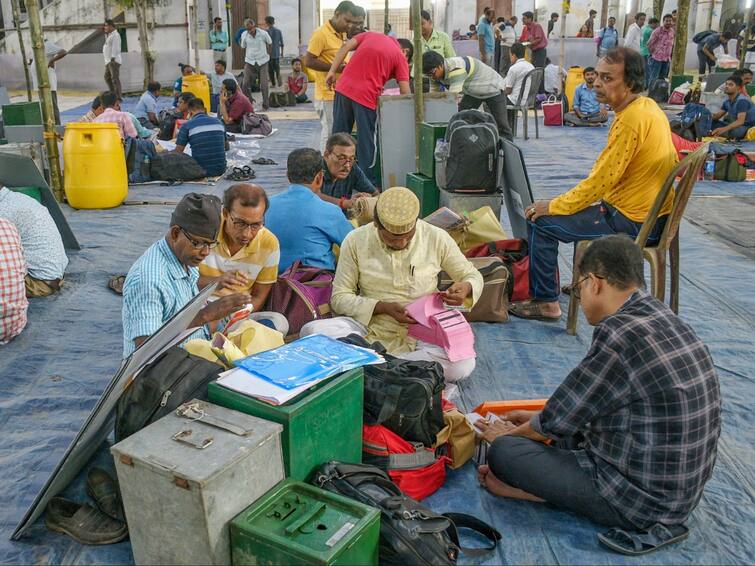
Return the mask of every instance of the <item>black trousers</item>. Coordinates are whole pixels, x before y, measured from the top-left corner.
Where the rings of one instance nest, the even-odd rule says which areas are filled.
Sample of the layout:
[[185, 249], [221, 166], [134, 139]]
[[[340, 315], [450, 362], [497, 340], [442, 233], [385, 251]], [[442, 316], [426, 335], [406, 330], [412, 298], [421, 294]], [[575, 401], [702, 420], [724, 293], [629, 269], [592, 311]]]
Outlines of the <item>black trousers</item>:
[[280, 70], [280, 58], [271, 58], [268, 63], [268, 68], [270, 81], [273, 86], [282, 86]]
[[580, 465], [574, 452], [565, 445], [574, 443], [564, 443], [558, 446], [551, 446], [525, 438], [512, 436], [501, 436], [494, 441], [487, 454], [488, 465], [496, 478], [513, 487], [521, 489], [544, 500], [553, 505], [574, 512], [602, 525], [633, 530], [638, 529], [614, 509], [598, 492], [595, 479]]
[[698, 64], [699, 62], [698, 69], [700, 75], [706, 74], [706, 68], [708, 73], [713, 72], [715, 66], [715, 62], [710, 60], [706, 54], [701, 50], [697, 50]]
[[484, 103], [487, 110], [493, 117], [498, 127], [499, 136], [509, 140], [513, 140], [512, 130], [509, 124], [507, 110], [507, 96], [501, 91], [498, 95], [485, 99], [480, 99], [467, 94], [464, 94], [459, 104], [459, 110], [477, 109]]

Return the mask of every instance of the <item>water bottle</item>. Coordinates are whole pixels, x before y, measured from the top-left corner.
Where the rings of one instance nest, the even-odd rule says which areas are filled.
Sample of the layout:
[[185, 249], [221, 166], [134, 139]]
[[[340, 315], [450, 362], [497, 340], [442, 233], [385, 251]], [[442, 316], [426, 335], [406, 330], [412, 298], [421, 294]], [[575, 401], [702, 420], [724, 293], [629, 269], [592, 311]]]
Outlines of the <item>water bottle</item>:
[[712, 150], [708, 155], [705, 162], [704, 167], [704, 179], [709, 181], [714, 179], [715, 169], [715, 154]]

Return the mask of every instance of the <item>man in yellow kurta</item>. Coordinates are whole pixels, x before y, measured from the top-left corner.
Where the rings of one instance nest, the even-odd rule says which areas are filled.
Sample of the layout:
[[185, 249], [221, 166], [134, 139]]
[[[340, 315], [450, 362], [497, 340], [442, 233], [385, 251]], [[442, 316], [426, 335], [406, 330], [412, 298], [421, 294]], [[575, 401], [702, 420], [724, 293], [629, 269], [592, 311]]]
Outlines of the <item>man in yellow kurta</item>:
[[420, 207], [417, 197], [407, 188], [393, 187], [380, 195], [376, 206], [375, 221], [350, 233], [343, 242], [336, 271], [331, 302], [332, 311], [343, 316], [307, 323], [300, 334], [323, 333], [337, 338], [356, 332], [370, 341], [380, 341], [389, 353], [405, 359], [436, 361], [442, 364], [446, 381], [455, 381], [466, 377], [474, 370], [475, 360], [469, 359], [451, 363], [441, 347], [415, 340], [407, 335], [408, 325], [414, 322], [406, 310], [407, 305], [419, 298], [437, 292], [438, 274], [444, 270], [455, 282], [444, 294], [444, 302], [450, 305], [474, 304], [482, 293], [483, 279], [478, 270], [465, 258], [452, 238], [443, 230], [418, 219]]
[[[511, 305], [511, 314], [521, 317], [556, 322], [562, 314], [559, 305], [558, 244], [599, 238], [606, 235], [621, 233], [636, 237], [666, 178], [677, 162], [668, 119], [652, 99], [638, 95], [644, 88], [644, 61], [635, 50], [614, 47], [598, 62], [594, 88], [599, 102], [610, 105], [616, 115], [609, 132], [606, 146], [595, 163], [588, 177], [567, 192], [549, 201], [538, 201], [526, 209], [525, 214], [529, 221], [530, 281], [531, 301]], [[672, 205], [671, 194], [648, 240], [651, 245], [660, 237]]]

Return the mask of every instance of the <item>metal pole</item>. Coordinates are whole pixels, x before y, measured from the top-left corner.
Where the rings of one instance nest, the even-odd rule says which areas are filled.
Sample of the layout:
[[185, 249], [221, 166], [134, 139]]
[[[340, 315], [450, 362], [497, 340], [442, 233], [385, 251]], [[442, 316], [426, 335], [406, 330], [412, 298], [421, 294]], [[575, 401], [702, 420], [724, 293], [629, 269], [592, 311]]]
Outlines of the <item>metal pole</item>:
[[384, 33], [386, 34], [388, 33], [389, 17], [389, 0], [385, 0], [384, 7]]
[[566, 16], [569, 12], [569, 0], [565, 0], [562, 4], [561, 14], [561, 18], [560, 51], [560, 67], [566, 69], [565, 52], [566, 26]]
[[31, 80], [28, 62], [26, 54], [25, 46], [22, 34], [20, 15], [19, 0], [11, 0], [13, 20], [14, 20], [14, 26], [16, 30], [21, 54], [22, 57], [25, 76], [28, 101], [32, 101]]
[[197, 5], [195, 1], [193, 1], [190, 9], [191, 21], [190, 19], [191, 32], [191, 36], [194, 53], [194, 67], [197, 72], [199, 72], [199, 62], [198, 41], [197, 32], [198, 22]]
[[739, 68], [744, 70], [748, 47], [752, 36], [752, 30], [751, 21], [753, 10], [753, 6], [752, 2], [749, 8], [748, 7], [745, 23], [745, 35], [744, 40], [741, 45], [741, 53], [739, 54], [740, 60]]
[[55, 126], [55, 119], [48, 72], [47, 60], [44, 47], [44, 40], [40, 18], [39, 0], [26, 0], [26, 5], [30, 30], [39, 90], [39, 96], [43, 118], [44, 128], [44, 136], [50, 168], [50, 179], [53, 192], [59, 202], [63, 201], [63, 181], [60, 169], [60, 163]]
[[419, 166], [420, 125], [424, 120], [422, 58], [421, 13], [422, 6], [421, 0], [411, 0], [411, 18], [413, 30], [413, 42], [414, 52], [413, 56], [415, 123], [415, 158], [417, 170]]

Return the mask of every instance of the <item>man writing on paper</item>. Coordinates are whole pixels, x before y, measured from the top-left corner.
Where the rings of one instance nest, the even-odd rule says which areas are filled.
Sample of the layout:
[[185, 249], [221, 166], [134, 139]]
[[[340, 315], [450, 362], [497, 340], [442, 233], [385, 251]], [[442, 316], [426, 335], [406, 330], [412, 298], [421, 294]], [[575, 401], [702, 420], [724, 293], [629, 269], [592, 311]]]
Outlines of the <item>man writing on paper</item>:
[[482, 293], [483, 281], [481, 274], [464, 256], [447, 232], [418, 219], [420, 207], [417, 197], [406, 187], [393, 187], [380, 195], [376, 206], [374, 223], [363, 226], [349, 234], [343, 242], [334, 280], [331, 307], [341, 317], [310, 322], [302, 328], [300, 335], [322, 333], [336, 338], [356, 333], [371, 341], [380, 341], [391, 354], [407, 359], [435, 361], [442, 364], [446, 381], [454, 381], [468, 377], [476, 366], [474, 358], [451, 363], [442, 347], [414, 340], [408, 336], [408, 325], [415, 322], [406, 311], [406, 306], [419, 298], [437, 292], [438, 274], [444, 270], [455, 282], [444, 294], [444, 301], [451, 305], [474, 304]]

